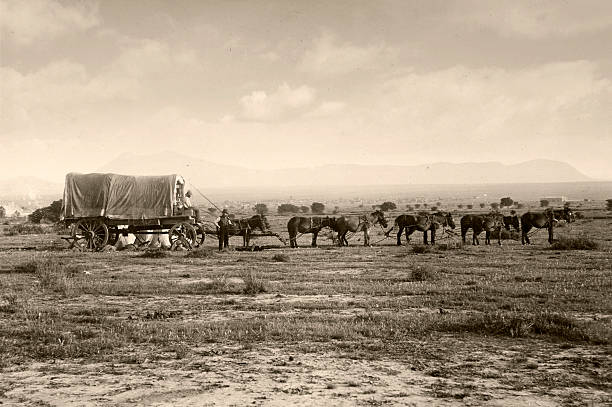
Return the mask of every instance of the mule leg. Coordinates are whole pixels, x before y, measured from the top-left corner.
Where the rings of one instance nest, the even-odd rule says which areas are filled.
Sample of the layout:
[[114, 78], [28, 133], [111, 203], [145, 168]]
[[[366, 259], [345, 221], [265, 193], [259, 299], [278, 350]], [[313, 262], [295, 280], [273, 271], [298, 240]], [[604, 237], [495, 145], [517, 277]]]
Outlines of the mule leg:
[[364, 231], [364, 246], [368, 247], [369, 246], [370, 246], [369, 232], [367, 228], [365, 228]]
[[427, 239], [428, 232], [429, 231], [425, 230], [423, 232], [423, 239], [424, 245], [428, 245], [428, 237]]
[[295, 235], [292, 235], [291, 231], [290, 233], [289, 231], [289, 236], [290, 248], [294, 248], [295, 246]]
[[553, 225], [551, 224], [548, 228], [548, 232], [549, 236], [548, 240], [549, 244], [552, 244], [554, 239], [553, 238]]
[[501, 236], [502, 234], [502, 228], [500, 225], [498, 232], [499, 232], [498, 239], [498, 245], [501, 246], [502, 244]]
[[462, 225], [461, 230], [462, 243], [465, 244], [466, 244], [466, 236], [468, 229], [469, 228], [464, 228]]
[[318, 230], [314, 231], [313, 230], [313, 235], [311, 245], [313, 247], [317, 247], [317, 242]]
[[436, 232], [435, 228], [432, 228], [431, 231], [431, 244], [434, 245], [435, 245], [435, 238]]
[[528, 233], [531, 229], [531, 226], [527, 226], [523, 225], [522, 230], [522, 236], [521, 240], [523, 245], [528, 244], [530, 244]]
[[410, 243], [410, 237], [417, 229], [415, 227], [411, 227], [406, 229], [406, 235], [407, 243]]
[[[397, 234], [397, 246], [401, 246], [401, 236], [404, 231], [404, 227], [402, 226], [400, 226], [399, 231]], [[406, 229], [406, 234], [407, 232], [407, 227]]]
[[491, 231], [487, 230], [485, 232], [485, 245], [490, 245], [490, 241]]

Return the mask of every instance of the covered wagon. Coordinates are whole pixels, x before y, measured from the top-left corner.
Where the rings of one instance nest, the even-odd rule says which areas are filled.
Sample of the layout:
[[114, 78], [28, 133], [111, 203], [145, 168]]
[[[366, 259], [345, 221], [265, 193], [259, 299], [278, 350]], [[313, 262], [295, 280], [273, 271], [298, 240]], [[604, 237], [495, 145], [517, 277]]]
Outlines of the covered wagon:
[[190, 249], [202, 243], [206, 236], [195, 218], [192, 210], [184, 207], [183, 203], [185, 180], [178, 174], [158, 176], [131, 176], [106, 173], [94, 173], [90, 174], [68, 173], [66, 177], [63, 199], [62, 218], [67, 225], [71, 226], [71, 245], [82, 249], [101, 250], [107, 245], [115, 245], [120, 235], [134, 234], [142, 245], [147, 243], [141, 237], [156, 234], [167, 234], [173, 249], [181, 247]]

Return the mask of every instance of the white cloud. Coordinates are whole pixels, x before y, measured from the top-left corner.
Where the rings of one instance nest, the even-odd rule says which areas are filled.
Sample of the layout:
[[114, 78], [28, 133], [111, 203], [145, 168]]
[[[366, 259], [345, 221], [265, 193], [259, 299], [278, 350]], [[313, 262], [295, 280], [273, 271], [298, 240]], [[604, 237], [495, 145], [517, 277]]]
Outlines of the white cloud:
[[340, 112], [344, 110], [346, 106], [345, 102], [335, 101], [325, 101], [320, 104], [313, 110], [307, 113], [306, 117], [324, 117], [332, 115]]
[[259, 54], [260, 58], [266, 61], [271, 62], [275, 62], [279, 60], [280, 58], [279, 54], [273, 51], [269, 51]]
[[221, 123], [233, 123], [235, 120], [235, 116], [230, 114], [225, 114], [220, 120]]
[[116, 59], [93, 75], [83, 65], [69, 60], [55, 61], [33, 72], [23, 73], [8, 67], [0, 67], [0, 88], [1, 100], [0, 133], [37, 125], [43, 127], [51, 125], [72, 125], [75, 121], [107, 115], [111, 120], [119, 102], [134, 105], [141, 109], [157, 104], [165, 104], [177, 95], [192, 92], [194, 78], [201, 74], [203, 68], [194, 51], [181, 48], [171, 48], [168, 44], [149, 40], [130, 42]]
[[260, 90], [251, 92], [250, 94], [243, 96], [240, 100], [242, 108], [243, 117], [247, 119], [263, 121], [278, 119], [288, 114], [297, 112], [301, 109], [311, 104], [315, 98], [315, 91], [310, 87], [303, 85], [292, 89], [287, 83], [283, 83], [276, 91], [270, 94]]
[[338, 44], [335, 38], [328, 34], [324, 34], [314, 42], [313, 46], [305, 52], [299, 64], [300, 70], [316, 74], [331, 75], [345, 74], [351, 72], [359, 70], [370, 70], [387, 66], [396, 57], [396, 51], [392, 48], [384, 44], [365, 46], [359, 46], [348, 43], [342, 44]]
[[372, 106], [358, 114], [366, 118], [363, 133], [385, 135], [379, 138], [380, 148], [400, 150], [407, 160], [427, 156], [436, 161], [446, 160], [481, 161], [493, 159], [519, 161], [542, 157], [570, 161], [592, 174], [605, 174], [609, 154], [602, 151], [612, 152], [612, 115], [608, 112], [612, 102], [612, 81], [601, 74], [596, 64], [584, 60], [549, 64], [521, 70], [507, 70], [499, 68], [472, 68], [460, 66], [433, 72], [407, 74], [390, 80], [371, 97]]
[[535, 39], [551, 37], [564, 37], [606, 29], [612, 28], [612, 5], [609, 0], [586, 0], [575, 2], [565, 2], [561, 6], [557, 0], [531, 1], [484, 2], [475, 0], [458, 2], [452, 18], [456, 23], [473, 28], [484, 27], [494, 30], [507, 37], [520, 36]]
[[16, 0], [5, 0], [0, 3], [0, 25], [2, 29], [2, 37], [6, 40], [10, 40], [20, 45], [26, 45], [39, 40], [53, 38], [72, 32], [79, 32], [97, 26], [100, 22], [97, 5], [92, 2], [84, 2], [74, 3], [70, 5], [52, 0], [30, 0], [26, 1]]

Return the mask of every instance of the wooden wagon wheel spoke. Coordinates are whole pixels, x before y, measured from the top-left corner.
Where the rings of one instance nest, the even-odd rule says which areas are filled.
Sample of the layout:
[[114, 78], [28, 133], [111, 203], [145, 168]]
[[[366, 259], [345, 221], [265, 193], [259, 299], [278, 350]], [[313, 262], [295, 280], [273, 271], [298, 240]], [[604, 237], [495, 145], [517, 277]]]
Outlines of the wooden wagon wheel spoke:
[[109, 231], [106, 224], [94, 219], [84, 219], [77, 222], [73, 229], [72, 236], [74, 241], [74, 245], [79, 247], [80, 249], [97, 250], [102, 250], [108, 241], [109, 235]]
[[182, 222], [172, 226], [168, 233], [169, 240], [172, 247], [179, 245], [183, 245], [185, 247], [189, 250], [196, 246], [197, 237], [197, 233], [194, 227], [190, 224], [186, 222]]
[[183, 249], [187, 250], [191, 250], [193, 248], [190, 242], [185, 237], [181, 236], [173, 242], [170, 249], [174, 251]]

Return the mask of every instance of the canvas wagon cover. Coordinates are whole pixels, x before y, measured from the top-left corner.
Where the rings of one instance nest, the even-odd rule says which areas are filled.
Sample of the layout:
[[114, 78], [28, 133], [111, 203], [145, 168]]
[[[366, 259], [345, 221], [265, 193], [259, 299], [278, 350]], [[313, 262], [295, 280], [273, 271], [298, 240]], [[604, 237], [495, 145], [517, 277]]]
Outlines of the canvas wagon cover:
[[175, 187], [178, 179], [182, 183], [184, 183], [181, 176], [175, 174], [162, 176], [130, 176], [107, 173], [94, 173], [90, 174], [68, 173], [66, 177], [62, 213], [64, 218], [94, 217], [99, 216], [118, 219], [144, 219], [171, 216], [175, 202]]

